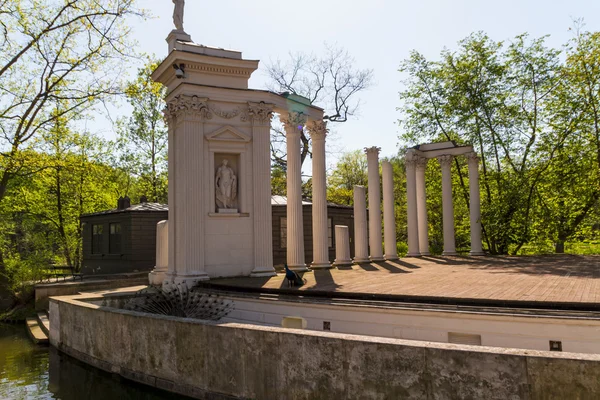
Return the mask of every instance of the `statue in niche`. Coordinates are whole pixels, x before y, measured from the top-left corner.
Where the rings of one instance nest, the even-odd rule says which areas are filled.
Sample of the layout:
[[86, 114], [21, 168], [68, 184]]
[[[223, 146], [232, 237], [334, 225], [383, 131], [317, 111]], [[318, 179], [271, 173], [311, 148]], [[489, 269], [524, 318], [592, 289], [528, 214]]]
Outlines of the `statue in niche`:
[[172, 0], [175, 5], [173, 15], [173, 21], [176, 28], [176, 30], [183, 32], [184, 31], [183, 24], [184, 10], [185, 4], [185, 0]]
[[217, 170], [215, 178], [216, 200], [217, 207], [221, 209], [230, 209], [237, 195], [237, 178], [232, 168], [228, 166], [228, 160], [223, 158], [222, 165]]

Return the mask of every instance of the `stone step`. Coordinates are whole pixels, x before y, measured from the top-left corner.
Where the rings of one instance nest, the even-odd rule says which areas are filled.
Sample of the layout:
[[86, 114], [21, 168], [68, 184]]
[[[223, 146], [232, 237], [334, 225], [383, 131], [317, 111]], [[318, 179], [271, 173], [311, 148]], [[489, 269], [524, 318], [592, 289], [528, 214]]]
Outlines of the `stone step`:
[[37, 318], [30, 317], [26, 319], [27, 329], [29, 334], [33, 341], [37, 344], [48, 344], [48, 337], [43, 331], [37, 319]]
[[38, 312], [37, 315], [37, 320], [40, 327], [47, 337], [48, 335], [49, 337], [50, 323], [49, 316], [47, 312]]

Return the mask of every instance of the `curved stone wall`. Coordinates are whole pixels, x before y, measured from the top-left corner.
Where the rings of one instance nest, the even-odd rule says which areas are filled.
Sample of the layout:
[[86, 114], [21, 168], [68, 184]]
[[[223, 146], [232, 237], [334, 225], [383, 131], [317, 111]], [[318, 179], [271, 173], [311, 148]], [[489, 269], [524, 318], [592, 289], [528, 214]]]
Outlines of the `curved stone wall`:
[[364, 399], [403, 398], [426, 399], [472, 398], [499, 399], [540, 399], [595, 398], [600, 392], [600, 356], [515, 350], [390, 339], [228, 323], [221, 324], [132, 312], [88, 303], [99, 298], [81, 295], [68, 297], [52, 298], [50, 303], [51, 343], [62, 351], [97, 367], [152, 386], [198, 398], [311, 399]]

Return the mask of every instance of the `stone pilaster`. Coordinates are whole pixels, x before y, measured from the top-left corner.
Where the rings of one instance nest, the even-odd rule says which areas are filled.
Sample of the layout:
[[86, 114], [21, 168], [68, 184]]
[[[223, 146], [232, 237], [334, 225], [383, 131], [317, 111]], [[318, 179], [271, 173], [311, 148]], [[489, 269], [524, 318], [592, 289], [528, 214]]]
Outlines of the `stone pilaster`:
[[350, 255], [349, 231], [348, 226], [335, 225], [336, 251], [336, 258], [334, 262], [334, 266], [346, 266], [352, 264], [352, 260]]
[[479, 176], [479, 158], [475, 152], [467, 153], [466, 155], [468, 161], [469, 177], [470, 201], [470, 219], [471, 241], [471, 249], [470, 254], [476, 256], [485, 255], [482, 248], [481, 225], [480, 199]]
[[385, 160], [382, 164], [383, 195], [384, 215], [384, 238], [385, 252], [384, 256], [386, 260], [398, 260], [396, 237], [396, 223], [394, 199], [394, 194], [393, 169], [391, 163]]
[[313, 240], [313, 261], [311, 264], [311, 268], [315, 269], [332, 267], [329, 260], [328, 237], [328, 225], [326, 189], [326, 158], [325, 145], [327, 130], [326, 122], [322, 121], [310, 121], [308, 125], [308, 129], [312, 142], [312, 218]]
[[156, 262], [155, 267], [151, 273], [149, 273], [149, 283], [152, 285], [161, 285], [165, 280], [166, 274], [168, 271], [169, 258], [168, 245], [168, 227], [169, 223], [166, 219], [157, 223], [156, 234]]
[[426, 193], [425, 172], [428, 160], [426, 157], [418, 157], [416, 164], [416, 191], [417, 203], [418, 225], [419, 246], [420, 254], [423, 256], [430, 255], [428, 237], [428, 221], [426, 199]]
[[200, 280], [208, 280], [208, 275], [205, 270], [204, 257], [204, 214], [206, 210], [203, 193], [209, 182], [203, 182], [204, 121], [213, 117], [207, 106], [207, 98], [201, 98], [197, 96], [179, 95], [167, 102], [166, 116], [172, 135], [173, 148], [169, 150], [169, 178], [176, 177], [175, 187], [169, 186], [169, 227], [173, 226], [169, 233], [169, 254], [173, 263], [173, 282], [191, 285]]
[[451, 171], [451, 165], [454, 157], [450, 155], [443, 155], [438, 157], [441, 166], [442, 176], [442, 192], [443, 214], [443, 230], [444, 248], [443, 255], [456, 255], [455, 244], [454, 215], [453, 206], [452, 180]]
[[357, 186], [354, 186], [353, 197], [354, 195], [354, 228], [355, 252], [354, 263], [365, 263], [370, 261], [368, 257], [368, 244], [366, 198], [366, 191], [364, 186]]
[[381, 207], [381, 188], [379, 176], [379, 161], [378, 156], [381, 149], [377, 147], [364, 148], [367, 155], [368, 169], [368, 188], [369, 230], [369, 248], [371, 261], [383, 261], [382, 236]]
[[416, 178], [416, 167], [419, 156], [412, 150], [408, 150], [405, 157], [407, 196], [407, 219], [408, 241], [408, 257], [418, 257], [421, 255], [420, 251], [418, 225], [418, 210], [417, 201]]
[[277, 275], [273, 266], [272, 229], [271, 192], [270, 137], [270, 126], [274, 105], [263, 103], [250, 103], [248, 105], [248, 116], [252, 123], [253, 200], [254, 222], [253, 226], [254, 256], [254, 268], [251, 274], [252, 277], [261, 277]]
[[306, 121], [306, 117], [301, 113], [291, 113], [279, 117], [283, 124], [286, 133], [287, 151], [287, 262], [289, 269], [297, 271], [306, 271], [304, 247], [303, 221], [302, 204], [301, 156], [300, 137], [301, 132]]

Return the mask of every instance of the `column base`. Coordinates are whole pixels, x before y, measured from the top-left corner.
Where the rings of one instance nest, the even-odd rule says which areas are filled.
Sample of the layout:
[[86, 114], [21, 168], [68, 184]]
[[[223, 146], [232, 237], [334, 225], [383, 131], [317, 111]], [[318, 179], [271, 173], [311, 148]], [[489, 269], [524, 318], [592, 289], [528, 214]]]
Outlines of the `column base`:
[[421, 253], [420, 252], [418, 253], [414, 252], [416, 253], [409, 253], [411, 252], [407, 253], [406, 257], [421, 257]]
[[148, 274], [149, 284], [153, 286], [157, 286], [162, 285], [165, 280], [167, 271], [165, 270], [154, 269], [153, 271], [152, 271]]
[[428, 251], [424, 252], [421, 252], [421, 256], [429, 256], [432, 254]]
[[255, 267], [253, 271], [251, 272], [250, 277], [270, 277], [275, 276], [277, 275], [275, 269], [272, 267]]
[[369, 258], [356, 258], [356, 256], [353, 260], [353, 262], [354, 264], [369, 263], [371, 262]]
[[385, 260], [388, 261], [394, 261], [399, 259], [399, 257], [395, 254], [393, 255], [384, 255]]
[[320, 263], [313, 262], [312, 264], [311, 262], [310, 268], [311, 270], [322, 269], [330, 269], [334, 267], [328, 262], [318, 262]]
[[300, 264], [296, 265], [288, 265], [288, 267], [291, 271], [300, 272], [305, 272], [309, 271], [309, 270], [306, 265], [307, 264]]
[[201, 271], [201, 273], [185, 275], [176, 275], [173, 280], [173, 284], [185, 284], [189, 288], [191, 288], [201, 281], [205, 281], [210, 279], [207, 273]]
[[456, 251], [445, 251], [441, 254], [444, 256], [452, 256], [457, 255]]
[[382, 256], [370, 256], [369, 258], [371, 262], [374, 262], [385, 261], [385, 258]]
[[487, 254], [482, 251], [480, 252], [472, 252], [474, 251], [470, 252], [470, 255], [473, 256], [484, 256]]
[[343, 266], [351, 266], [353, 262], [353, 261], [349, 259], [347, 260], [336, 260], [338, 259], [334, 260], [333, 265], [334, 267]]

